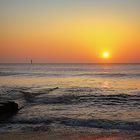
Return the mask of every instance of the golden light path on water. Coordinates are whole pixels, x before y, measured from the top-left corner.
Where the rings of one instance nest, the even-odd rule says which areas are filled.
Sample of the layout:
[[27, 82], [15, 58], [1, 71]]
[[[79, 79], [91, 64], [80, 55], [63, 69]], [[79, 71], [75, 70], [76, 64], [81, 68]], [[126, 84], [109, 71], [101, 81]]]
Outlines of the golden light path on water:
[[0, 83], [1, 85], [20, 86], [37, 86], [46, 85], [46, 87], [50, 87], [50, 88], [55, 86], [59, 86], [60, 88], [73, 87], [76, 85], [76, 87], [90, 87], [95, 88], [93, 87], [104, 88], [118, 88], [127, 89], [140, 88], [139, 83], [140, 83], [140, 79], [134, 79], [132, 78], [131, 80], [125, 79], [116, 79], [116, 80], [108, 78], [85, 78], [77, 77], [69, 78], [71, 77], [63, 78], [51, 78], [47, 77], [35, 78], [26, 78], [8, 77], [1, 77], [0, 79]]

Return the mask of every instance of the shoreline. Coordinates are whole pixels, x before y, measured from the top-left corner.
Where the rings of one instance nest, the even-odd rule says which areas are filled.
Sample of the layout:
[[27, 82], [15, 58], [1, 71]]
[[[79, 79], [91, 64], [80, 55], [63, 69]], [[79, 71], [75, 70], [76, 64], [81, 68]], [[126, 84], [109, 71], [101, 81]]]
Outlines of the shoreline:
[[120, 133], [112, 134], [74, 134], [66, 133], [62, 134], [48, 133], [47, 132], [43, 133], [44, 132], [38, 133], [39, 132], [35, 133], [36, 132], [32, 133], [17, 133], [13, 132], [15, 133], [6, 133], [0, 134], [0, 140], [26, 140], [24, 139], [33, 140], [138, 140], [140, 139], [140, 135], [136, 134], [118, 134]]

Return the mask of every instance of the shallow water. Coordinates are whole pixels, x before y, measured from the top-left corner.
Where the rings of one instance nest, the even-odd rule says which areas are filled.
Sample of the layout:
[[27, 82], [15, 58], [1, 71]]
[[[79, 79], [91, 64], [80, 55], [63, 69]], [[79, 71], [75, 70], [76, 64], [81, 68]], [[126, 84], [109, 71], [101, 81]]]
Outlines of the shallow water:
[[1, 122], [0, 127], [0, 132], [23, 131], [46, 131], [50, 128], [58, 129], [68, 127], [70, 130], [79, 128], [84, 130], [85, 128], [88, 130], [95, 128], [96, 129], [100, 128], [105, 129], [119, 130], [123, 131], [127, 130], [140, 131], [140, 64], [68, 64], [0, 64], [0, 100], [9, 100], [16, 101], [22, 109], [18, 113], [17, 115], [9, 119], [5, 122]]

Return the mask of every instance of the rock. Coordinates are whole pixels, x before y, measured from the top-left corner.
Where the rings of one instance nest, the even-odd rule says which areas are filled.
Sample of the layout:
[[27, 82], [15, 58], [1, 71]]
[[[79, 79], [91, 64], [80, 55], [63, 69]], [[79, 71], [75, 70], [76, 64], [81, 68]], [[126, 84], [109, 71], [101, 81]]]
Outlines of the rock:
[[2, 101], [4, 102], [0, 102], [0, 116], [4, 115], [5, 114], [12, 114], [16, 113], [19, 109], [18, 108], [18, 104], [12, 101]]
[[57, 87], [49, 89], [49, 91], [53, 91], [59, 89], [59, 87]]

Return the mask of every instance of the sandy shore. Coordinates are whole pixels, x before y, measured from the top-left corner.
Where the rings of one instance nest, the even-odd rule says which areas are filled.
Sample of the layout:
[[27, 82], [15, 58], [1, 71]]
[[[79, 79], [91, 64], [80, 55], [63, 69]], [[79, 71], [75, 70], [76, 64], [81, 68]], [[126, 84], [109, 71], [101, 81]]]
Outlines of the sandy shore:
[[140, 138], [140, 136], [138, 135], [131, 135], [133, 134], [129, 135], [128, 134], [126, 135], [112, 134], [102, 135], [96, 134], [98, 135], [93, 134], [95, 135], [90, 135], [74, 134], [56, 134], [40, 133], [3, 133], [5, 134], [0, 134], [0, 140], [27, 140], [25, 139], [30, 140], [139, 140]]

